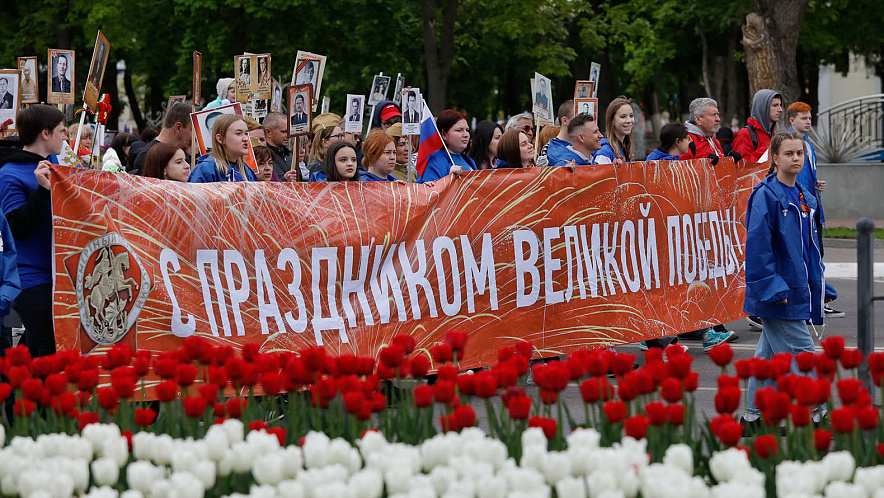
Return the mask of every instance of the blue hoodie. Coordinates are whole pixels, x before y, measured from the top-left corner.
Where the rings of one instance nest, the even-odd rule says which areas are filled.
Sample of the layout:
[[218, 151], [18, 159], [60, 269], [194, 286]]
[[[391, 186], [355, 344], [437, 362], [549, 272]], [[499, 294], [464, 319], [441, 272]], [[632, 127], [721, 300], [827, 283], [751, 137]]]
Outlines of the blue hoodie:
[[[817, 159], [815, 149], [809, 139], [808, 134], [804, 133], [804, 137], [806, 154], [804, 166], [797, 176], [797, 181], [803, 185], [816, 198], [818, 205], [818, 210], [821, 223], [825, 223], [823, 207], [817, 194]], [[789, 131], [794, 131], [792, 127], [789, 127]]]
[[389, 174], [387, 178], [383, 178], [376, 175], [365, 170], [358, 171], [359, 177], [359, 181], [380, 181], [393, 182], [398, 181], [396, 177]]
[[659, 149], [655, 149], [647, 156], [646, 160], [650, 161], [653, 160], [679, 160], [679, 156], [673, 156]]
[[[616, 155], [613, 148], [606, 137], [601, 140], [601, 149], [593, 153], [593, 161], [597, 164], [604, 164], [613, 163], [616, 158]], [[621, 156], [626, 156], [621, 148]]]
[[[745, 272], [746, 285], [744, 310], [748, 315], [785, 320], [810, 320], [817, 325], [822, 323], [824, 276], [815, 223], [806, 223], [810, 227], [809, 246], [805, 248], [800, 207], [790, 202], [775, 174], [771, 174], [756, 186], [749, 200], [746, 216], [747, 231]], [[812, 218], [817, 206], [816, 200], [804, 186], [796, 182]]]
[[15, 244], [7, 222], [5, 216], [0, 216], [0, 237], [2, 237], [2, 247], [0, 247], [2, 254], [0, 258], [0, 321], [9, 312], [13, 301], [17, 297], [21, 290], [21, 284], [17, 267], [16, 252]]
[[472, 171], [477, 169], [474, 160], [465, 154], [451, 154], [451, 159], [449, 161], [449, 155], [443, 147], [430, 155], [427, 161], [427, 165], [423, 173], [419, 178], [418, 183], [423, 183], [429, 181], [436, 181], [441, 179], [448, 175], [452, 165], [451, 160], [453, 160], [455, 164], [461, 166], [463, 171]]
[[548, 143], [546, 147], [547, 151], [546, 153], [547, 157], [547, 165], [554, 166], [561, 161], [563, 157], [567, 156], [570, 157], [572, 153], [567, 149], [572, 145], [568, 142], [560, 139], [554, 136]]
[[594, 160], [594, 158], [589, 158], [579, 151], [575, 150], [571, 144], [556, 152], [556, 162], [549, 161], [551, 166], [566, 166], [573, 160], [577, 166], [597, 164]]
[[226, 176], [222, 176], [218, 169], [215, 159], [209, 153], [198, 158], [196, 165], [191, 172], [187, 182], [194, 183], [227, 182], [257, 181], [257, 177], [247, 164], [245, 167], [246, 178], [243, 178], [238, 168], [234, 166], [229, 166]]
[[[22, 289], [26, 289], [39, 285], [52, 283], [52, 233], [51, 198], [49, 190], [39, 186], [34, 173], [39, 162], [47, 158], [17, 148], [1, 148], [0, 153], [0, 206], [14, 238], [17, 251], [17, 265]], [[58, 159], [54, 156], [48, 156], [49, 163], [58, 164]]]

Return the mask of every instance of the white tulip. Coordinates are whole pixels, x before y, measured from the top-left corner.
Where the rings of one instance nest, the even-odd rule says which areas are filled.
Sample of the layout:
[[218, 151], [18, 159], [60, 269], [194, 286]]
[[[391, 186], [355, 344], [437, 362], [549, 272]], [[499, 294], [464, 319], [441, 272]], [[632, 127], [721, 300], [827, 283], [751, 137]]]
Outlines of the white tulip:
[[145, 494], [149, 493], [154, 482], [163, 478], [163, 469], [153, 466], [150, 462], [143, 460], [139, 460], [128, 465], [126, 472], [127, 483], [131, 489], [135, 489]]
[[253, 446], [243, 441], [244, 442], [238, 442], [233, 445], [231, 450], [232, 454], [232, 461], [233, 471], [237, 473], [245, 473], [250, 471], [254, 460], [258, 456]]
[[548, 441], [541, 428], [535, 427], [530, 427], [522, 433], [522, 443], [523, 453], [528, 448], [534, 446], [541, 447], [545, 450], [548, 446]]
[[151, 449], [151, 460], [158, 465], [169, 466], [171, 459], [171, 455], [174, 450], [174, 446], [173, 439], [168, 434], [160, 434], [154, 440]]
[[283, 451], [279, 454], [283, 464], [283, 473], [286, 478], [295, 478], [299, 472], [303, 470], [303, 460], [300, 447], [293, 445], [291, 445], [282, 450]]
[[388, 494], [399, 493], [407, 493], [410, 488], [411, 478], [412, 474], [409, 469], [401, 468], [393, 468], [386, 471], [384, 477], [386, 488]]
[[90, 474], [88, 460], [84, 459], [71, 459], [67, 458], [60, 461], [60, 465], [61, 471], [67, 474], [73, 479], [75, 491], [79, 493], [85, 492], [89, 485], [89, 476]]
[[229, 444], [232, 445], [238, 442], [244, 441], [244, 425], [239, 419], [227, 419], [220, 425], [225, 430]]
[[598, 494], [593, 496], [596, 498], [627, 498], [628, 495], [624, 494], [624, 492], [620, 490], [605, 490]]
[[203, 483], [198, 477], [189, 472], [177, 472], [170, 475], [169, 482], [178, 497], [197, 498], [203, 498], [205, 491]]
[[217, 462], [221, 460], [230, 446], [226, 431], [221, 425], [213, 425], [208, 430], [203, 440], [204, 441], [208, 457], [214, 461]]
[[566, 477], [571, 476], [570, 460], [567, 454], [560, 452], [551, 452], [547, 454], [544, 464], [544, 472], [547, 481], [550, 485], [554, 485]]
[[430, 471], [429, 476], [435, 490], [438, 495], [443, 495], [450, 485], [458, 479], [458, 472], [453, 469], [454, 468], [443, 466], [437, 466]]
[[355, 495], [352, 489], [347, 485], [341, 482], [334, 482], [318, 486], [313, 492], [313, 495], [317, 497], [355, 498]]
[[137, 460], [148, 460], [152, 459], [153, 451], [152, 447], [155, 436], [154, 434], [146, 432], [139, 432], [134, 434], [132, 439], [133, 447], [133, 457]]
[[207, 460], [201, 460], [195, 463], [194, 463], [190, 471], [194, 475], [201, 481], [205, 489], [210, 489], [215, 486], [216, 478], [216, 465], [213, 461]]
[[878, 491], [877, 489], [873, 495], [871, 495], [871, 498], [884, 498], [884, 489], [879, 489]]
[[826, 498], [868, 498], [865, 489], [861, 486], [856, 484], [838, 481], [839, 482], [832, 482], [825, 487], [825, 494]]
[[735, 448], [730, 448], [713, 454], [709, 461], [710, 470], [714, 478], [719, 482], [728, 482], [741, 470], [748, 469], [752, 467], [745, 452]]
[[184, 448], [180, 448], [173, 452], [170, 461], [172, 472], [181, 472], [190, 471], [195, 463], [198, 461], [196, 455], [191, 450]]
[[543, 472], [545, 468], [545, 464], [548, 453], [545, 448], [537, 445], [524, 447], [520, 464], [521, 468], [531, 468]]
[[496, 476], [490, 477], [483, 480], [477, 488], [477, 498], [504, 498], [507, 493], [507, 481], [501, 476]]
[[4, 474], [0, 480], [0, 491], [3, 495], [10, 496], [15, 496], [19, 494], [18, 479], [15, 474]]
[[716, 485], [712, 488], [711, 493], [712, 498], [729, 498], [733, 497], [750, 498], [763, 498], [766, 496], [764, 488], [760, 488], [743, 483], [739, 481], [732, 481]]
[[568, 450], [579, 448], [583, 449], [584, 448], [592, 449], [599, 448], [601, 436], [599, 432], [594, 429], [588, 428], [577, 428], [566, 437], [566, 441], [568, 446]]
[[627, 471], [620, 474], [618, 477], [619, 486], [625, 498], [634, 498], [637, 496], [641, 486], [641, 481], [638, 475], [632, 471]]
[[578, 477], [566, 477], [559, 480], [555, 483], [556, 494], [558, 498], [582, 498], [587, 496], [584, 480]]
[[830, 452], [823, 458], [822, 462], [825, 468], [827, 477], [829, 481], [848, 481], [852, 480], [855, 467], [855, 461], [853, 456], [850, 452], [844, 451]]
[[144, 496], [142, 492], [134, 489], [129, 489], [124, 491], [120, 494], [120, 498], [144, 498]]
[[23, 471], [19, 478], [18, 485], [19, 493], [24, 496], [28, 496], [40, 490], [47, 491], [47, 485], [52, 479], [52, 475], [48, 472], [35, 469]]
[[119, 481], [119, 467], [116, 462], [107, 457], [103, 457], [93, 461], [91, 464], [92, 477], [98, 486], [113, 486]]
[[118, 498], [119, 496], [118, 491], [108, 486], [102, 486], [100, 487], [93, 487], [88, 494], [85, 495], [84, 498]]
[[151, 498], [177, 498], [176, 490], [169, 480], [164, 479], [160, 479], [153, 482], [150, 487], [150, 494]]
[[693, 452], [690, 447], [684, 444], [674, 444], [667, 448], [663, 459], [663, 463], [669, 465], [681, 468], [688, 474], [692, 475], [694, 471], [693, 456]]
[[877, 467], [857, 468], [854, 475], [853, 482], [863, 487], [869, 496], [872, 496], [877, 490], [884, 489], [884, 466], [875, 466]]
[[353, 498], [380, 498], [384, 490], [384, 484], [383, 477], [380, 472], [374, 469], [363, 469], [353, 474], [350, 478], [348, 484], [351, 490]]
[[585, 478], [588, 490], [591, 496], [594, 496], [605, 491], [620, 489], [618, 487], [616, 476], [604, 471], [596, 471]]
[[388, 444], [386, 439], [379, 431], [366, 431], [362, 438], [356, 442], [358, 447], [364, 458], [365, 457], [376, 452], [384, 449]]
[[100, 453], [102, 456], [114, 461], [118, 468], [119, 468], [125, 465], [129, 458], [128, 440], [124, 437], [120, 436], [121, 437], [113, 437], [105, 439], [102, 444]]
[[3, 448], [5, 444], [6, 438], [6, 433], [5, 428], [6, 427], [1, 424], [0, 425], [0, 448]]
[[308, 497], [302, 482], [295, 480], [287, 480], [279, 483], [277, 487], [277, 492], [280, 498], [304, 498]]
[[269, 485], [274, 486], [283, 480], [284, 476], [283, 467], [283, 462], [277, 454], [269, 454], [257, 458], [252, 465], [251, 469], [252, 475], [259, 484], [264, 485]]
[[328, 464], [330, 440], [325, 434], [312, 431], [305, 436], [303, 447], [304, 460], [306, 468], [318, 468], [326, 466]]
[[227, 450], [222, 458], [217, 463], [217, 475], [224, 477], [228, 476], [232, 473], [233, 469], [233, 460], [234, 458], [232, 450]]
[[276, 490], [273, 486], [268, 486], [252, 485], [248, 496], [252, 498], [276, 498]]

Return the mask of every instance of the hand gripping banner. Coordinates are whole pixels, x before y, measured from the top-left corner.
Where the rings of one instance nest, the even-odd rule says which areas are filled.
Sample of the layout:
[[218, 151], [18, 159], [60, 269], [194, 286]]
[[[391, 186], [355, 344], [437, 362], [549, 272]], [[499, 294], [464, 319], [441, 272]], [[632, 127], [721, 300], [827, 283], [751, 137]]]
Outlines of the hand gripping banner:
[[396, 334], [413, 334], [420, 350], [440, 341], [450, 328], [468, 332], [471, 345], [462, 367], [493, 364], [499, 347], [519, 338], [531, 340], [544, 354], [555, 355], [581, 347], [606, 347], [699, 329], [741, 317], [744, 291], [744, 219], [748, 197], [766, 167], [723, 159], [715, 166], [704, 160], [576, 167], [576, 171], [554, 167], [472, 172], [427, 186], [374, 182], [189, 184], [59, 166], [53, 168], [52, 198], [55, 251], [54, 327], [59, 349], [77, 349], [84, 353], [119, 342], [154, 351], [177, 349], [184, 337], [198, 334], [227, 345], [260, 342], [265, 350], [296, 350], [321, 344], [333, 354], [373, 355]]

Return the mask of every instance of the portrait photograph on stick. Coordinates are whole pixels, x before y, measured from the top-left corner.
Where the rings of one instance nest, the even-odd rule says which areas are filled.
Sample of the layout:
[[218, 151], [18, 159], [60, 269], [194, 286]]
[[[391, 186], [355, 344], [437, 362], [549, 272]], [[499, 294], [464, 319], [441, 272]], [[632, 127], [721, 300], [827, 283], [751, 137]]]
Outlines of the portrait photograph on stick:
[[13, 122], [7, 126], [6, 132], [17, 131], [17, 115], [19, 107], [21, 103], [21, 97], [19, 84], [20, 76], [19, 70], [8, 69], [0, 70], [0, 123], [5, 123], [8, 119]]
[[422, 116], [423, 99], [419, 88], [408, 88], [402, 91], [402, 130], [404, 135], [419, 135]]
[[311, 93], [313, 100], [311, 107], [312, 111], [315, 111], [319, 103], [319, 99], [325, 66], [327, 57], [325, 56], [303, 51], [298, 51], [296, 55], [296, 61], [292, 76], [291, 85], [298, 85], [307, 84], [311, 85]]
[[533, 94], [533, 112], [545, 120], [552, 120], [552, 105], [551, 84], [550, 79], [536, 72], [535, 73], [535, 82]]
[[75, 101], [73, 88], [75, 84], [75, 52], [72, 50], [48, 49], [49, 72], [49, 77], [47, 81], [47, 102], [54, 104], [68, 104], [73, 105]]
[[390, 82], [390, 76], [376, 75], [374, 77], [369, 96], [368, 105], [376, 105], [385, 100]]
[[35, 103], [39, 103], [39, 85], [38, 80], [37, 61], [37, 57], [18, 57], [18, 63], [19, 69], [21, 76], [20, 83], [21, 104]]
[[100, 94], [102, 81], [105, 73], [106, 65], [109, 56], [110, 44], [101, 32], [99, 31], [97, 35], [89, 70], [87, 77], [83, 100], [87, 107], [96, 112]]
[[592, 93], [591, 97], [596, 98], [597, 96], [599, 79], [600, 77], [600, 71], [601, 65], [593, 61], [591, 64], [589, 80], [593, 83]]
[[393, 95], [393, 100], [395, 104], [401, 107], [402, 103], [402, 93], [404, 86], [405, 80], [401, 73], [397, 75], [396, 82]]
[[361, 133], [363, 126], [363, 115], [365, 96], [363, 95], [358, 95], [348, 94], [346, 99], [347, 105], [345, 116], [345, 127], [344, 131], [350, 133]]
[[254, 93], [256, 93], [258, 99], [267, 100], [271, 98], [272, 94], [271, 59], [270, 54], [259, 54], [252, 56], [256, 60], [257, 76]]
[[254, 56], [250, 55], [239, 55], [235, 57], [235, 66], [237, 69], [235, 81], [236, 101], [240, 103], [247, 102], [258, 85], [254, 84], [257, 78], [255, 74]]
[[191, 114], [191, 121], [193, 129], [198, 131], [196, 135], [198, 151], [198, 155], [202, 155], [211, 151], [212, 145], [212, 136], [211, 132], [215, 119], [225, 114], [233, 114], [243, 116], [243, 112], [239, 103], [233, 103], [227, 105], [201, 111], [197, 112]]
[[282, 88], [279, 82], [274, 78], [272, 81], [272, 94], [270, 106], [272, 112], [281, 112], [282, 94]]
[[574, 99], [582, 98], [593, 98], [593, 94], [594, 82], [587, 80], [578, 80], [575, 84]]
[[598, 105], [598, 99], [592, 98], [574, 98], [574, 116], [581, 114], [591, 115], [598, 119], [597, 113]]
[[312, 119], [312, 111], [309, 104], [312, 98], [311, 92], [313, 88], [308, 84], [289, 86], [288, 97], [289, 121], [289, 136], [296, 136], [309, 134], [311, 129]]
[[186, 95], [176, 95], [174, 96], [170, 96], [168, 99], [166, 109], [171, 109], [171, 107], [176, 103], [181, 102], [185, 102], [186, 98]]

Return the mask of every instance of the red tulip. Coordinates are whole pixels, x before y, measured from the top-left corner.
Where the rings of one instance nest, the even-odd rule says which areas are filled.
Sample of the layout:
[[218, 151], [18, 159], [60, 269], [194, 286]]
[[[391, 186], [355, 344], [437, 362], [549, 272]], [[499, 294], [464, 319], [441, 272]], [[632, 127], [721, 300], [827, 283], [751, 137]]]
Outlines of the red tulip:
[[444, 363], [449, 362], [453, 360], [453, 352], [451, 346], [447, 344], [437, 344], [430, 347], [430, 353], [434, 361], [438, 363]]
[[624, 423], [624, 431], [626, 435], [635, 439], [642, 439], [646, 435], [649, 423], [647, 418], [641, 414], [637, 414], [626, 419]]
[[734, 352], [729, 343], [723, 343], [711, 349], [708, 353], [709, 358], [719, 367], [725, 367], [733, 360]]
[[434, 391], [433, 387], [425, 384], [422, 384], [417, 386], [413, 389], [414, 403], [416, 407], [421, 408], [433, 406], [434, 396]]
[[853, 432], [855, 423], [855, 416], [854, 409], [848, 406], [835, 409], [830, 413], [830, 419], [833, 430], [837, 433], [849, 433]]
[[670, 356], [667, 364], [671, 375], [681, 379], [686, 378], [691, 372], [691, 365], [693, 361], [693, 357], [686, 354], [680, 354], [682, 355]]
[[471, 405], [463, 405], [455, 408], [453, 412], [458, 425], [461, 429], [474, 426], [476, 422], [476, 415]]
[[424, 354], [419, 354], [411, 358], [411, 374], [413, 378], [424, 378], [431, 367], [430, 358]]
[[178, 397], [178, 384], [170, 380], [159, 383], [155, 388], [155, 392], [158, 400], [162, 402], [168, 402]]
[[721, 414], [735, 412], [739, 407], [742, 396], [742, 392], [738, 387], [728, 386], [729, 387], [720, 388], [714, 399], [716, 411]]
[[839, 359], [845, 348], [845, 339], [841, 336], [831, 336], [820, 342], [822, 347], [823, 347], [825, 355], [829, 358], [834, 360]]
[[514, 344], [516, 354], [524, 357], [530, 359], [533, 355], [534, 351], [534, 347], [532, 343], [524, 340], [520, 340]]
[[878, 409], [872, 406], [864, 406], [856, 411], [856, 420], [861, 430], [870, 430], [875, 429], [878, 425]]
[[815, 429], [813, 433], [814, 442], [814, 446], [817, 451], [827, 451], [831, 444], [833, 437], [831, 431], [820, 429]]
[[756, 454], [760, 457], [765, 459], [776, 454], [778, 449], [776, 437], [771, 435], [763, 435], [756, 437], [754, 443], [754, 449]]
[[157, 416], [157, 412], [150, 408], [140, 408], [135, 410], [135, 416], [134, 418], [135, 424], [141, 427], [147, 427], [151, 425], [155, 422]]
[[843, 368], [849, 370], [857, 368], [862, 362], [863, 356], [861, 352], [857, 349], [845, 349], [842, 353], [840, 360], [841, 364]]
[[667, 406], [661, 402], [654, 401], [645, 405], [645, 410], [650, 424], [656, 426], [662, 425], [666, 423], [668, 419], [668, 413]]
[[680, 403], [670, 404], [667, 408], [668, 414], [668, 422], [673, 425], [679, 426], [684, 423], [684, 406]]
[[792, 424], [797, 427], [804, 427], [810, 425], [811, 419], [811, 410], [808, 406], [800, 404], [792, 404], [789, 408]]
[[552, 439], [557, 434], [557, 423], [555, 419], [536, 416], [534, 416], [529, 419], [529, 427], [540, 427], [547, 439]]
[[475, 379], [476, 396], [485, 399], [490, 398], [496, 395], [498, 386], [497, 383], [497, 376], [490, 371], [482, 371], [474, 375]]
[[839, 380], [836, 384], [837, 391], [842, 402], [847, 405], [854, 403], [858, 397], [863, 384], [858, 379], [850, 377]]
[[442, 403], [448, 403], [455, 397], [455, 386], [453, 382], [449, 381], [439, 380], [433, 386], [436, 401]]
[[668, 402], [673, 403], [681, 401], [683, 396], [681, 382], [676, 378], [671, 377], [663, 380], [661, 384], [661, 397]]
[[532, 402], [532, 398], [524, 395], [515, 395], [510, 398], [506, 406], [511, 419], [516, 420], [524, 420], [528, 418]]
[[627, 409], [626, 405], [623, 401], [613, 400], [605, 403], [602, 408], [606, 417], [610, 423], [618, 423], [625, 419], [627, 415]]
[[201, 417], [204, 413], [209, 403], [204, 398], [200, 397], [189, 396], [184, 399], [182, 404], [184, 413], [187, 417], [196, 418]]

